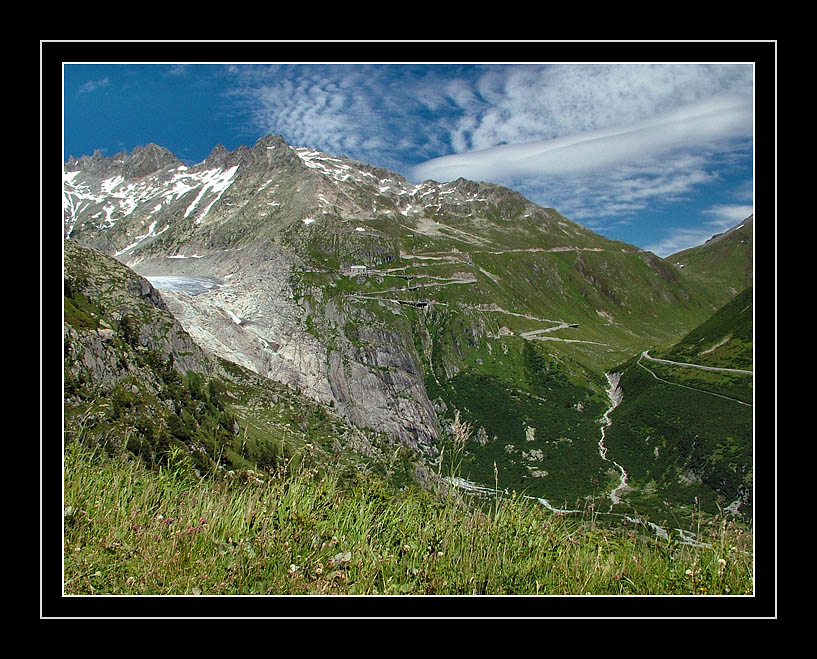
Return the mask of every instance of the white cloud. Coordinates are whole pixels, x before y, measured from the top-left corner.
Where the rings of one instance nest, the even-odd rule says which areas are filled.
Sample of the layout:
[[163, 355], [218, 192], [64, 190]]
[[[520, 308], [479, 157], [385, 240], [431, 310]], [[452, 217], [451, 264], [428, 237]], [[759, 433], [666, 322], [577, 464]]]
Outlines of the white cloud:
[[448, 98], [458, 104], [461, 115], [450, 141], [457, 152], [482, 150], [506, 143], [510, 144], [550, 139], [636, 124], [657, 115], [725, 93], [749, 93], [752, 87], [752, 67], [744, 65], [636, 64], [564, 64], [560, 65], [510, 65], [489, 67], [481, 71], [480, 77], [469, 84], [475, 91], [461, 90]]
[[728, 228], [738, 223], [753, 214], [754, 210], [753, 205], [717, 205], [703, 212], [708, 215], [714, 216], [713, 225]]
[[675, 150], [706, 146], [717, 140], [752, 136], [752, 99], [736, 95], [723, 95], [696, 102], [626, 126], [591, 131], [567, 136], [516, 144], [505, 144], [481, 150], [449, 155], [432, 159], [413, 168], [411, 174], [416, 180], [431, 179], [446, 181], [461, 177], [489, 181], [550, 175], [562, 176], [579, 174], [649, 160]]
[[109, 77], [104, 78], [99, 80], [92, 81], [88, 81], [81, 86], [78, 91], [80, 94], [92, 92], [99, 88], [107, 86], [109, 83]]

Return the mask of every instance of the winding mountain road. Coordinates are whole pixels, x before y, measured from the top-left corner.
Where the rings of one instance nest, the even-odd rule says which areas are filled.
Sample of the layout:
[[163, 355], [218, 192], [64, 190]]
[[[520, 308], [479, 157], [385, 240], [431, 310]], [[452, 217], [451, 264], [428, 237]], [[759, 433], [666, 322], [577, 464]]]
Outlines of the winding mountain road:
[[642, 352], [642, 356], [651, 361], [678, 366], [683, 367], [697, 368], [703, 370], [729, 372], [753, 375], [753, 371], [749, 370], [735, 369], [719, 367], [713, 367], [700, 365], [689, 363], [678, 362], [651, 357], [646, 350]]
[[653, 358], [648, 355], [647, 351], [643, 351], [637, 362], [638, 365], [652, 375], [652, 377], [666, 384], [703, 393], [732, 401], [752, 408], [752, 404], [733, 397], [694, 387], [673, 382], [660, 377], [658, 375], [641, 363], [641, 359], [645, 357], [652, 361], [685, 367], [699, 368], [705, 370], [736, 372], [744, 374], [753, 374], [753, 372], [736, 369], [732, 369], [711, 367], [706, 367], [698, 365], [675, 362]]

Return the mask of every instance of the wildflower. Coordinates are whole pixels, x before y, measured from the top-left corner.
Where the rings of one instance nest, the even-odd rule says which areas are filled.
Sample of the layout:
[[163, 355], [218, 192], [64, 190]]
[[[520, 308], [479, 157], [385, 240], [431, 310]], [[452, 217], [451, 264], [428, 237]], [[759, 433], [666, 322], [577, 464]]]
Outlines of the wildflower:
[[289, 568], [289, 572], [290, 574], [294, 574], [299, 568], [300, 567], [294, 564], [290, 564]]
[[685, 575], [690, 576], [694, 575], [693, 574], [693, 570], [688, 568], [685, 572]]
[[206, 524], [206, 518], [203, 516], [199, 519], [200, 524]]

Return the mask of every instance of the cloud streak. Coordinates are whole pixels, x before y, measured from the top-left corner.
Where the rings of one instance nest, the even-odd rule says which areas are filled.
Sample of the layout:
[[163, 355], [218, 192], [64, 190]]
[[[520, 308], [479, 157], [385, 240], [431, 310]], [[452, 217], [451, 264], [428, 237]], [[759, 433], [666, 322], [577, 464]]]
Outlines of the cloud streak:
[[452, 180], [461, 176], [479, 180], [505, 180], [545, 175], [569, 176], [652, 159], [678, 149], [687, 149], [691, 146], [703, 147], [715, 141], [751, 136], [752, 128], [751, 100], [735, 95], [712, 98], [633, 124], [619, 128], [592, 131], [558, 138], [518, 144], [501, 145], [486, 149], [432, 159], [412, 168], [411, 176], [416, 179]]

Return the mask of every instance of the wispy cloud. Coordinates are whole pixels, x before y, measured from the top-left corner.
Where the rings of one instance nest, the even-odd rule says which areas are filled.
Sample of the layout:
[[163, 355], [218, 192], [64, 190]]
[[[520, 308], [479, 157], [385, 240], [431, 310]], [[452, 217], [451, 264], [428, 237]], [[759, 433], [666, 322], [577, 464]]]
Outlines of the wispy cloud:
[[89, 93], [94, 91], [100, 88], [105, 87], [109, 85], [109, 79], [110, 78], [106, 77], [99, 80], [89, 80], [79, 87], [78, 92], [80, 94]]
[[185, 75], [189, 72], [191, 65], [187, 64], [175, 64], [171, 65], [168, 71], [168, 75], [175, 76], [181, 76]]
[[751, 66], [652, 65], [599, 65], [394, 66], [390, 65], [281, 65], [238, 69], [234, 94], [243, 100], [256, 128], [281, 132], [293, 142], [340, 151], [354, 151], [361, 157], [393, 151], [396, 144], [414, 148], [413, 159], [407, 150], [401, 153], [404, 168], [415, 163], [418, 176], [434, 175], [442, 179], [459, 170], [472, 178], [509, 178], [546, 173], [569, 174], [642, 158], [681, 146], [734, 135], [752, 135]]
[[327, 151], [336, 155], [344, 154], [404, 172], [410, 164], [450, 151], [449, 135], [456, 129], [454, 112], [465, 102], [466, 89], [448, 68], [377, 65], [281, 65], [235, 69], [235, 86], [231, 94], [249, 115], [252, 128], [263, 133], [280, 133], [290, 144], [309, 146]]
[[467, 145], [467, 150], [480, 150], [506, 143], [510, 144], [552, 139], [635, 125], [685, 106], [690, 106], [720, 94], [742, 92], [751, 90], [752, 67], [742, 66], [671, 65], [653, 64], [573, 64], [569, 65], [519, 66], [493, 67], [478, 78], [476, 87], [483, 104], [463, 106], [464, 114], [459, 142]]
[[517, 189], [537, 203], [558, 208], [562, 213], [593, 228], [627, 220], [657, 202], [665, 204], [690, 197], [700, 188], [717, 182], [729, 157], [748, 159], [753, 131], [753, 71], [751, 65], [643, 64], [571, 64], [563, 65], [422, 66], [402, 65], [289, 65], [233, 68], [233, 98], [239, 101], [256, 133], [281, 133], [290, 144], [314, 147], [337, 155], [344, 154], [398, 171], [415, 181], [466, 178], [499, 183]]
[[[622, 160], [607, 168], [588, 167], [587, 172], [576, 172], [568, 177], [555, 173], [540, 179], [544, 184], [537, 185], [535, 177], [527, 177], [532, 180], [529, 192], [539, 198], [549, 199], [571, 217], [578, 220], [591, 221], [598, 216], [616, 217], [639, 211], [658, 201], [664, 204], [683, 200], [690, 195], [696, 186], [711, 182], [717, 178], [708, 166], [711, 162], [703, 155], [675, 153], [669, 158], [660, 158], [655, 155], [650, 156], [648, 148], [637, 161], [631, 162]], [[518, 183], [521, 187], [527, 187], [523, 180]]]

